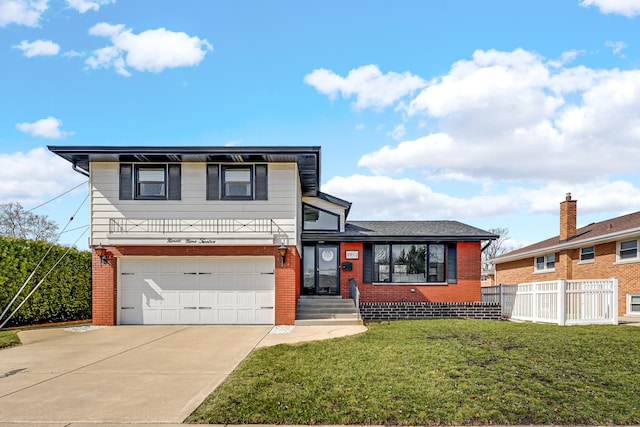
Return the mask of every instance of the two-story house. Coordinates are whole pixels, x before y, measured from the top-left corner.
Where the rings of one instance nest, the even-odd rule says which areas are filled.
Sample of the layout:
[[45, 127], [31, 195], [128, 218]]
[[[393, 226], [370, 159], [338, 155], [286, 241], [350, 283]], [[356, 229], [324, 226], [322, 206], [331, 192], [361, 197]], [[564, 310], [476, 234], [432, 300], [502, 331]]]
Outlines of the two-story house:
[[299, 295], [336, 296], [349, 297], [349, 279], [354, 279], [360, 291], [360, 301], [407, 301], [462, 302], [480, 301], [481, 241], [495, 239], [494, 234], [454, 221], [347, 221], [351, 203], [320, 192], [320, 147], [146, 147], [50, 146], [50, 150], [70, 162], [75, 170], [89, 177], [90, 197], [90, 245], [93, 250], [93, 324], [294, 324]]
[[490, 261], [494, 264], [497, 283], [510, 284], [567, 279], [595, 279], [618, 278], [618, 315], [640, 315], [640, 211], [590, 224], [577, 229], [577, 203], [569, 192], [560, 204], [560, 234], [556, 236], [502, 255]]

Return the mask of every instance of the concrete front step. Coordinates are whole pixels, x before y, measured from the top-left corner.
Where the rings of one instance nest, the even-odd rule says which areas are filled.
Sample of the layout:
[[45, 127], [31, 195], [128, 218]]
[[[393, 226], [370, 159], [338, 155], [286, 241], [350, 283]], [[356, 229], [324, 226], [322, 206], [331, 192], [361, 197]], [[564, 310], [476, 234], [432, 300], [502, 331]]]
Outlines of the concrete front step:
[[338, 313], [332, 312], [334, 313], [320, 312], [299, 312], [297, 315], [297, 319], [305, 320], [308, 319], [331, 319], [335, 318], [352, 319], [357, 319], [359, 315], [355, 312], [345, 313]]
[[322, 325], [326, 324], [347, 325], [358, 325], [363, 323], [358, 317], [358, 312], [352, 299], [344, 299], [340, 296], [301, 296], [298, 301], [296, 321], [295, 325], [306, 324], [311, 324]]
[[323, 313], [332, 314], [357, 314], [357, 310], [353, 307], [335, 308], [312, 307], [308, 308], [304, 308], [298, 307], [297, 313], [321, 314]]
[[295, 321], [295, 326], [321, 326], [338, 325], [342, 326], [347, 325], [361, 325], [363, 324], [362, 320], [358, 319], [300, 319]]
[[334, 299], [341, 300], [345, 299], [342, 296], [338, 295], [301, 295], [298, 300], [313, 300], [322, 299], [326, 300], [327, 299]]
[[353, 300], [349, 299], [343, 299], [339, 300], [298, 300], [298, 306], [354, 306]]

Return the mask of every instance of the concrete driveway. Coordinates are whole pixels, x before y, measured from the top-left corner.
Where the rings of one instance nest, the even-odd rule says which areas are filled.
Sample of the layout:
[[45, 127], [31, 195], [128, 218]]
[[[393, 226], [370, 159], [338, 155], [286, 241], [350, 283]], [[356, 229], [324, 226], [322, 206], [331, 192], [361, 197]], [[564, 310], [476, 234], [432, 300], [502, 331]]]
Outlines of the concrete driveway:
[[3, 423], [136, 422], [181, 423], [204, 399], [256, 346], [270, 332], [271, 326], [120, 326], [93, 330], [81, 333], [56, 329], [25, 331], [19, 334], [24, 345], [0, 351], [0, 418]]

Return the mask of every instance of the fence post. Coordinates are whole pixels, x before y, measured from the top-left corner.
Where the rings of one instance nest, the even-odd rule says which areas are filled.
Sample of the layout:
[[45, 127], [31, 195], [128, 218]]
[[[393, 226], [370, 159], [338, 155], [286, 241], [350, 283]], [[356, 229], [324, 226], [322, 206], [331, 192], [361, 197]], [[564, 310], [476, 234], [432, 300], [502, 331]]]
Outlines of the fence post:
[[610, 280], [612, 280], [612, 291], [611, 295], [612, 301], [612, 305], [611, 303], [613, 313], [612, 314], [612, 324], [617, 325], [618, 323], [618, 277], [614, 277]]
[[557, 304], [558, 324], [563, 326], [566, 322], [566, 279], [558, 279], [558, 293]]

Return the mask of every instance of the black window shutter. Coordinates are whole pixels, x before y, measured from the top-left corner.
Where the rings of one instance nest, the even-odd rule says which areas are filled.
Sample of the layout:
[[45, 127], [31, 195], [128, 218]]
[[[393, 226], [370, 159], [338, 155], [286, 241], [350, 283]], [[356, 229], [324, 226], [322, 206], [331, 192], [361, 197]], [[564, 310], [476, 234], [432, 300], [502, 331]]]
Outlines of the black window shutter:
[[133, 173], [133, 168], [132, 164], [120, 164], [119, 179], [119, 200], [133, 200], [133, 181], [132, 177]]
[[255, 200], [268, 200], [268, 176], [267, 178], [268, 165], [264, 164], [255, 165]]
[[168, 164], [168, 200], [181, 200], [181, 164]]
[[206, 177], [206, 200], [220, 200], [219, 181], [219, 165], [215, 164], [207, 164]]
[[372, 245], [368, 244], [364, 244], [363, 249], [363, 283], [373, 283], [373, 254]]
[[457, 283], [457, 247], [455, 243], [451, 243], [447, 245], [447, 283]]

